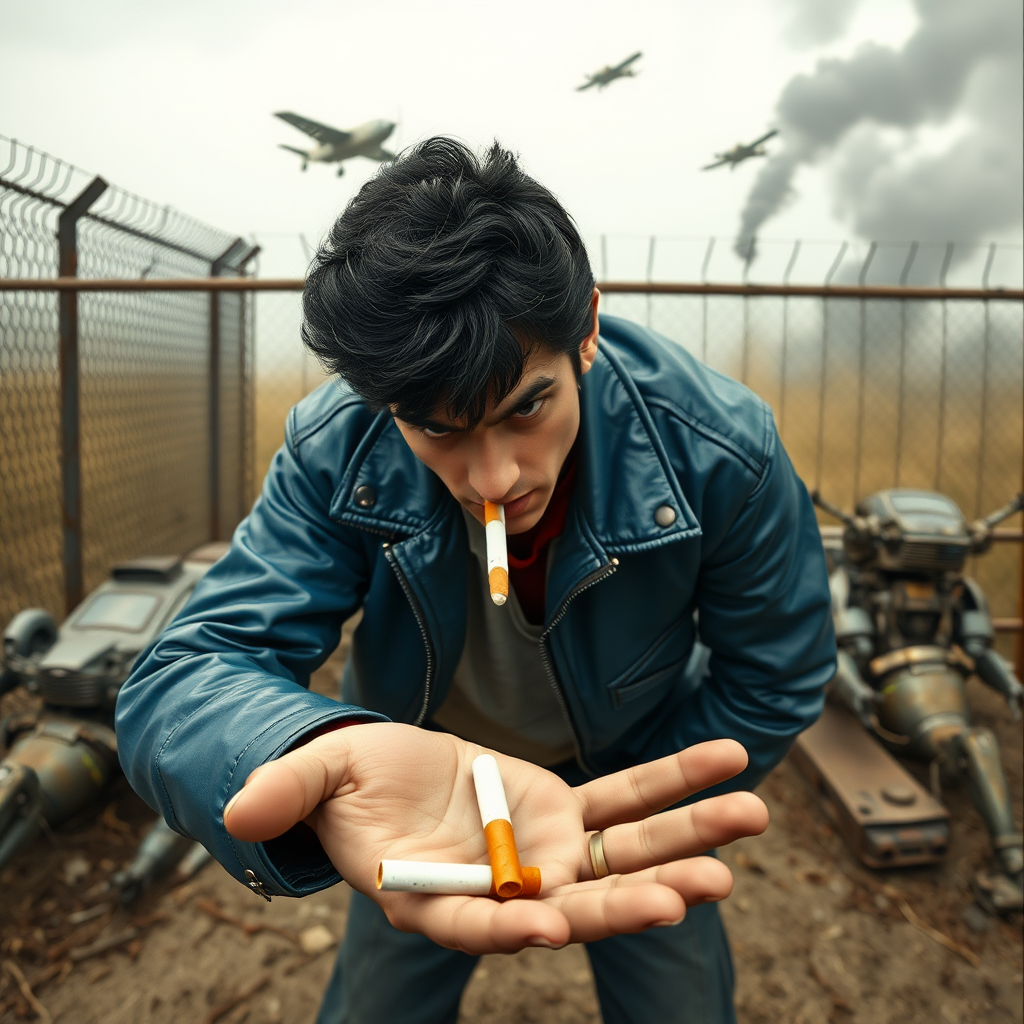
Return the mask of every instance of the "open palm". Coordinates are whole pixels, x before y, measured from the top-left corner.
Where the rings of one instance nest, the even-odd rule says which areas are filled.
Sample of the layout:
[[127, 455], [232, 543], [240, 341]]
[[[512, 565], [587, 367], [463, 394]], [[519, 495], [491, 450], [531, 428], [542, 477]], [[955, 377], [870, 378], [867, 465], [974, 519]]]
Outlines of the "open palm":
[[[660, 814], [654, 813], [740, 772], [747, 762], [743, 747], [731, 740], [716, 741], [573, 788], [542, 767], [497, 753], [522, 864], [539, 866], [544, 884], [539, 898], [499, 902], [490, 898], [379, 892], [374, 882], [382, 858], [486, 864], [487, 854], [470, 765], [483, 748], [448, 735], [396, 724], [376, 723], [346, 727], [319, 737], [255, 771], [224, 817], [229, 833], [249, 842], [273, 838], [303, 819], [314, 828], [327, 855], [348, 883], [379, 902], [396, 928], [423, 933], [439, 944], [472, 953], [509, 952], [531, 945], [558, 946], [632, 932], [682, 919], [687, 906], [727, 897], [733, 884], [729, 870], [715, 858], [695, 856], [739, 837], [762, 832], [767, 825], [767, 811], [758, 797], [740, 791]], [[604, 849], [611, 876], [595, 880], [588, 855], [588, 833], [604, 829]]]

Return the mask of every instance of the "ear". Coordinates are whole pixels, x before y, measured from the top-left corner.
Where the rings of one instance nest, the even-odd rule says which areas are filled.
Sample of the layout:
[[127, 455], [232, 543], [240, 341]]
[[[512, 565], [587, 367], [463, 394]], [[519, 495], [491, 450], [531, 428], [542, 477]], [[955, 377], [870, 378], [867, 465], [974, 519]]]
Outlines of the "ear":
[[600, 294], [599, 290], [595, 287], [591, 298], [592, 318], [592, 330], [580, 344], [580, 361], [582, 374], [587, 373], [592, 366], [597, 355], [599, 326], [598, 315], [598, 309]]

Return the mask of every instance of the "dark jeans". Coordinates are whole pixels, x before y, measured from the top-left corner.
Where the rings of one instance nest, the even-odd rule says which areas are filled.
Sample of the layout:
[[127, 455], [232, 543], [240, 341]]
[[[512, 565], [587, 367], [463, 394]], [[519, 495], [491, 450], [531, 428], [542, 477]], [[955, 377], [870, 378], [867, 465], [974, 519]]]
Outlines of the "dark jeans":
[[[734, 1024], [733, 971], [727, 940], [715, 903], [690, 909], [680, 925], [601, 940], [587, 945], [605, 1024]], [[316, 1024], [453, 1024], [457, 1020], [460, 998], [479, 958], [438, 946], [422, 935], [401, 932], [391, 926], [382, 910], [370, 899], [354, 891], [345, 940], [341, 947]]]

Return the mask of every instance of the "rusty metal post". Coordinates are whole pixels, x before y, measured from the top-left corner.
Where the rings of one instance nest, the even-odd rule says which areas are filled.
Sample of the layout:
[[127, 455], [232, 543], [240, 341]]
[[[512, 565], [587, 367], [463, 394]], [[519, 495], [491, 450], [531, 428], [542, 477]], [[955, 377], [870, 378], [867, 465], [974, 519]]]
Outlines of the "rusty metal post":
[[[249, 491], [248, 482], [249, 466], [247, 437], [249, 433], [250, 413], [252, 406], [251, 383], [247, 376], [247, 356], [250, 344], [254, 344], [254, 338], [247, 332], [246, 305], [251, 303], [251, 317], [249, 325], [254, 335], [255, 327], [255, 310], [256, 294], [248, 295], [239, 293], [238, 377], [239, 385], [239, 438], [238, 519], [244, 518], [249, 510]], [[261, 246], [254, 244], [238, 260], [238, 273], [244, 277], [247, 265], [261, 252]]]
[[[220, 462], [220, 448], [221, 442], [220, 417], [221, 365], [220, 298], [218, 293], [211, 291], [210, 296], [210, 314], [208, 368], [209, 402], [208, 409], [209, 431], [209, 523], [208, 534], [211, 541], [221, 540]], [[211, 264], [210, 277], [219, 277], [240, 244], [245, 244], [237, 237]]]
[[[60, 419], [61, 444], [63, 563], [65, 610], [68, 614], [84, 597], [84, 583], [81, 502], [80, 387], [78, 313], [78, 292], [61, 291], [58, 298], [59, 368], [61, 406]], [[78, 261], [77, 240], [77, 222], [108, 187], [107, 182], [97, 175], [75, 199], [68, 204], [58, 218], [58, 246], [59, 276], [76, 278]]]
[[[1019, 680], [1024, 680], [1024, 544], [1021, 544], [1018, 580], [1017, 618], [1021, 625], [1017, 635], [1015, 656], [1016, 668], [1016, 673]], [[1022, 469], [1022, 492], [1024, 492], [1024, 469]]]

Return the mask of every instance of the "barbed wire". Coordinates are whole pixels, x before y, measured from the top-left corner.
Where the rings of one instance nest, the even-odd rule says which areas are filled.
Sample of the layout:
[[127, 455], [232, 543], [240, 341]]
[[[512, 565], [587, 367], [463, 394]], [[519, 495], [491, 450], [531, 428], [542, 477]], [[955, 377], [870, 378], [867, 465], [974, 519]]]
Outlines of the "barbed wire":
[[[168, 205], [160, 205], [116, 185], [109, 186], [84, 216], [88, 220], [113, 227], [147, 241], [162, 245], [203, 263], [210, 263], [225, 252], [236, 237], [188, 216]], [[82, 191], [95, 175], [39, 149], [0, 135], [0, 186], [10, 204], [16, 197], [34, 199], [39, 204], [61, 208]], [[4, 219], [9, 219], [14, 208], [5, 212]], [[42, 211], [35, 208], [33, 214], [40, 218]]]

